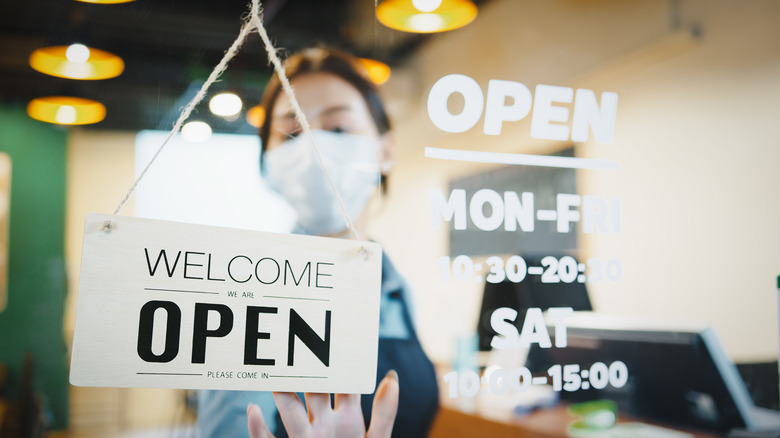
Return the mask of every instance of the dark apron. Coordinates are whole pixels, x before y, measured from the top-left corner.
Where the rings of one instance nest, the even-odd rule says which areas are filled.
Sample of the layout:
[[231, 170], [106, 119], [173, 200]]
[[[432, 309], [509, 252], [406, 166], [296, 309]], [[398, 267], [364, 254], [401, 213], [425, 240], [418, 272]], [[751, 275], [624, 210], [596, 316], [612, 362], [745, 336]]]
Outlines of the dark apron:
[[[404, 320], [410, 332], [410, 337], [406, 339], [380, 338], [378, 348], [377, 377], [377, 385], [390, 369], [394, 369], [398, 373], [400, 390], [399, 407], [392, 434], [392, 438], [414, 438], [427, 436], [438, 408], [439, 394], [435, 371], [432, 364], [423, 351], [415, 332], [403, 294], [396, 291], [402, 303]], [[361, 396], [362, 409], [367, 429], [369, 425], [374, 393]], [[288, 436], [282, 424], [278, 411], [276, 417], [276, 438], [284, 438]]]

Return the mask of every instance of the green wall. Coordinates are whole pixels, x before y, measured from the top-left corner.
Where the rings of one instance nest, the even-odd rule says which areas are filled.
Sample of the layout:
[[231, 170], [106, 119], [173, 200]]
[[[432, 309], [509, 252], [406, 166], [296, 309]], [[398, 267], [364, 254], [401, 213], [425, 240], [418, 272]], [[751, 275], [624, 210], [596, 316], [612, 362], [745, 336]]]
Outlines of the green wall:
[[10, 155], [12, 166], [9, 245], [8, 299], [7, 306], [0, 314], [0, 361], [9, 367], [10, 397], [16, 397], [23, 357], [28, 352], [34, 355], [35, 390], [42, 396], [52, 429], [63, 429], [67, 426], [68, 402], [67, 354], [63, 334], [64, 303], [67, 290], [64, 259], [64, 222], [65, 210], [67, 133], [65, 129], [32, 120], [26, 114], [23, 108], [0, 107], [0, 150]]

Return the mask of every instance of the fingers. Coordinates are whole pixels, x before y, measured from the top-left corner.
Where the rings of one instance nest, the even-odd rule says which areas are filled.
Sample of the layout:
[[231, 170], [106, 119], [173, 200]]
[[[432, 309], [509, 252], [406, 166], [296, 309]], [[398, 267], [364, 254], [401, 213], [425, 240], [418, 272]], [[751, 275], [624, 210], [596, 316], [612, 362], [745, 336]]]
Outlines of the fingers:
[[290, 393], [274, 392], [273, 394], [280, 416], [289, 436], [294, 437], [303, 437], [309, 435], [311, 429], [305, 407], [298, 397], [296, 393]]
[[338, 437], [365, 437], [366, 431], [361, 404], [361, 398], [359, 394], [337, 394], [335, 397], [336, 431]]
[[274, 438], [264, 421], [261, 410], [257, 405], [249, 404], [247, 410], [248, 429], [251, 438]]
[[335, 394], [334, 410], [355, 409], [360, 409], [360, 394]]
[[397, 412], [398, 406], [398, 400], [400, 391], [399, 387], [398, 376], [395, 370], [391, 370], [380, 383], [375, 394], [372, 411], [371, 423], [366, 437], [373, 438], [385, 438], [390, 437]]
[[316, 419], [324, 417], [331, 409], [330, 398], [330, 394], [314, 393], [306, 393], [304, 394], [306, 401], [309, 421], [313, 423]]

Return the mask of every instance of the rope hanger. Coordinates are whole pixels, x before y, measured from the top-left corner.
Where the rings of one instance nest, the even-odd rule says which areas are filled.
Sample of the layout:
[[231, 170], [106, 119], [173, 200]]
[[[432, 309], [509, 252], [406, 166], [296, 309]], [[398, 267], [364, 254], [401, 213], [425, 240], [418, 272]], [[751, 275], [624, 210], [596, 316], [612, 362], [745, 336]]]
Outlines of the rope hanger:
[[[210, 86], [217, 81], [227, 68], [228, 63], [238, 52], [248, 36], [253, 32], [257, 32], [263, 42], [268, 55], [269, 63], [273, 65], [274, 69], [280, 80], [284, 92], [288, 95], [294, 112], [295, 118], [314, 150], [319, 163], [323, 170], [327, 180], [335, 194], [340, 209], [346, 220], [347, 226], [355, 240], [361, 241], [355, 226], [348, 213], [341, 197], [325, 165], [319, 149], [314, 141], [308, 121], [296, 98], [294, 91], [285, 73], [282, 62], [267, 33], [262, 21], [262, 9], [259, 0], [252, 0], [250, 12], [243, 20], [242, 26], [237, 37], [221, 60], [215, 67], [196, 94], [184, 108], [168, 134], [153, 156], [130, 187], [125, 195], [116, 207], [113, 214], [118, 214], [126, 205], [130, 197], [151, 166], [172, 137], [180, 130], [183, 124], [189, 117], [197, 104], [204, 99]], [[111, 229], [111, 222], [107, 221], [103, 226], [104, 232]]]

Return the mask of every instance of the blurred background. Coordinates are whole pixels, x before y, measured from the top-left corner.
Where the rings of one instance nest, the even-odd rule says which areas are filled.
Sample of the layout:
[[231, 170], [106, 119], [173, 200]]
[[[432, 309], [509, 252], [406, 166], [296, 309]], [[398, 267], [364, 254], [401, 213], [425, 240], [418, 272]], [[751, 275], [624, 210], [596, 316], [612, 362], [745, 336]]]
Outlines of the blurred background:
[[[387, 1], [345, 0], [269, 0], [263, 4], [268, 32], [283, 54], [319, 44], [344, 49], [378, 66], [376, 79], [388, 104], [396, 137], [395, 165], [388, 192], [372, 212], [371, 237], [381, 243], [413, 287], [417, 329], [426, 352], [441, 369], [452, 368], [465, 340], [473, 339], [483, 317], [486, 286], [481, 277], [446, 279], [442, 273], [459, 254], [480, 265], [490, 256], [570, 255], [580, 261], [612, 262], [609, 278], [585, 283], [590, 308], [609, 315], [701, 322], [714, 328], [727, 355], [737, 363], [756, 402], [777, 409], [778, 307], [777, 279], [780, 272], [780, 124], [776, 123], [780, 90], [780, 3], [769, 0], [497, 0], [465, 1], [478, 12], [455, 29], [437, 29], [451, 18], [430, 18], [405, 31], [386, 26], [376, 14]], [[0, 18], [0, 400], [0, 431], [24, 426], [28, 436], [194, 436], [192, 395], [184, 390], [78, 388], [68, 385], [69, 346], [73, 337], [84, 217], [89, 212], [111, 212], [179, 115], [237, 35], [248, 5], [241, 1], [136, 1], [108, 4], [64, 0], [8, 1]], [[189, 120], [196, 122], [171, 141], [122, 214], [270, 231], [289, 231], [295, 214], [266, 188], [258, 171], [257, 104], [271, 73], [260, 38], [253, 34]], [[426, 107], [429, 90], [440, 77], [455, 73], [471, 77], [485, 93], [491, 79], [521, 82], [533, 91], [540, 84], [618, 93], [614, 142], [542, 140], [530, 136], [531, 116], [504, 124], [500, 135], [485, 135], [480, 121], [465, 133], [445, 133], [431, 122]], [[471, 225], [464, 231], [429, 226], [429, 191], [465, 188], [469, 194], [482, 187], [534, 192], [542, 205], [563, 192], [620, 200], [620, 231], [584, 233], [578, 224], [565, 240], [552, 238], [543, 231], [520, 238], [480, 231]], [[619, 163], [618, 170], [542, 170], [538, 168], [426, 158], [425, 147], [600, 159]], [[212, 98], [224, 92], [238, 97], [237, 109], [215, 109]], [[85, 48], [87, 60], [102, 62], [82, 69]]]

